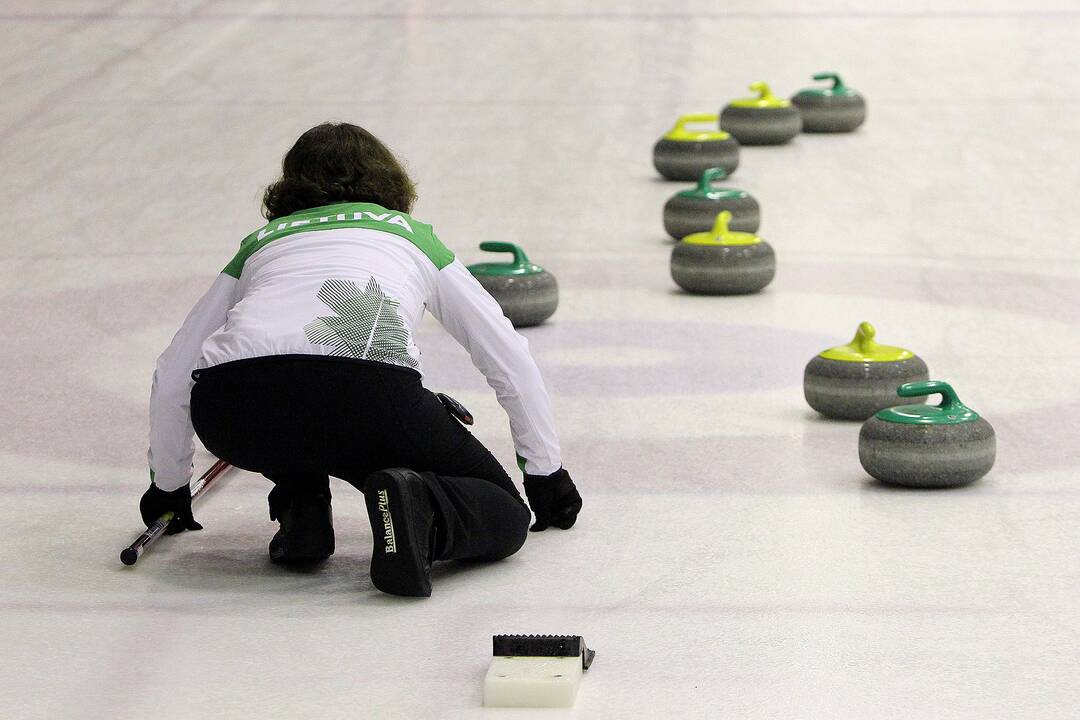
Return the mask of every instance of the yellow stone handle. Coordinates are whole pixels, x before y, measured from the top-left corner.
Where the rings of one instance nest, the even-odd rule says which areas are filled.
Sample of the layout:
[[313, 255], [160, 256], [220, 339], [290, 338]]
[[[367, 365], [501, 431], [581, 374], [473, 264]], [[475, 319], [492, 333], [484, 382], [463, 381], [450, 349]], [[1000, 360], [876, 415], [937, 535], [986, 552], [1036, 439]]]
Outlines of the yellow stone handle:
[[859, 326], [851, 344], [857, 348], [861, 353], [869, 355], [873, 353], [879, 344], [875, 341], [876, 330], [870, 322], [862, 321]]
[[691, 114], [680, 117], [673, 128], [672, 133], [685, 132], [685, 126], [694, 123], [707, 123], [715, 125], [718, 123], [718, 114]]
[[876, 328], [870, 323], [865, 321], [860, 323], [854, 337], [850, 343], [823, 351], [820, 355], [826, 359], [853, 362], [895, 362], [913, 358], [914, 354], [910, 351], [903, 348], [879, 344], [876, 340]]
[[722, 245], [739, 246], [754, 245], [762, 242], [760, 238], [750, 233], [738, 232], [730, 230], [729, 225], [733, 215], [730, 211], [724, 210], [717, 215], [711, 230], [690, 235], [684, 238], [682, 242], [692, 245], [708, 245], [713, 246]]
[[717, 215], [711, 232], [711, 237], [722, 239], [726, 237], [730, 234], [729, 223], [732, 217], [732, 213], [728, 210], [724, 210]]
[[749, 90], [759, 93], [760, 99], [772, 102], [778, 100], [771, 90], [767, 83], [763, 81], [756, 81], [749, 86]]

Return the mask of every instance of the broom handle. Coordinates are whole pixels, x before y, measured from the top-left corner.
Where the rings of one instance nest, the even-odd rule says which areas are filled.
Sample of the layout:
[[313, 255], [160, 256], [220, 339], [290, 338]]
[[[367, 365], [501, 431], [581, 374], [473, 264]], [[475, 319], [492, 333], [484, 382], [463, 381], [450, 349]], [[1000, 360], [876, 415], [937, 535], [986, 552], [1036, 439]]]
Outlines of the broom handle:
[[[174, 517], [174, 513], [170, 511], [163, 514], [152, 524], [130, 545], [120, 552], [121, 562], [126, 565], [134, 565], [149, 546], [153, 544], [163, 534]], [[228, 462], [219, 459], [201, 476], [191, 486], [191, 497], [193, 502], [210, 489], [216, 479], [232, 467]]]

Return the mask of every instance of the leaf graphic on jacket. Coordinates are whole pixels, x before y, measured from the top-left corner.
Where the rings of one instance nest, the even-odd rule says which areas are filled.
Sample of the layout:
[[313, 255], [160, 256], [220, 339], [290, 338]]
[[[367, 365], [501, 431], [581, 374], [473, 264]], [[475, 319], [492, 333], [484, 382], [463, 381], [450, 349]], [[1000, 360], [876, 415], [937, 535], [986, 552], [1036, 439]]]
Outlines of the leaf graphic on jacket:
[[344, 356], [417, 368], [418, 363], [408, 352], [410, 338], [408, 330], [397, 311], [399, 303], [383, 293], [377, 281], [372, 277], [363, 291], [352, 281], [331, 278], [325, 281], [316, 296], [337, 314], [332, 316], [320, 316], [304, 327], [305, 335], [313, 344], [331, 346]]

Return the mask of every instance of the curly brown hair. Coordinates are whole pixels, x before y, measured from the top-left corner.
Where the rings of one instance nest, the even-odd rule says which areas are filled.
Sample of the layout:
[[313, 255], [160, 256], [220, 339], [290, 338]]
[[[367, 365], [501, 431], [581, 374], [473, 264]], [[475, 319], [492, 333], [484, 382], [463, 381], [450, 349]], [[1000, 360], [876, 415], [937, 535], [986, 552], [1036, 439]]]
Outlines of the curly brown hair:
[[263, 213], [267, 220], [272, 220], [314, 207], [344, 202], [368, 202], [402, 212], [409, 212], [416, 198], [415, 187], [399, 161], [385, 145], [363, 128], [352, 124], [327, 122], [314, 127], [302, 134], [282, 160], [282, 177], [267, 187], [263, 197]]

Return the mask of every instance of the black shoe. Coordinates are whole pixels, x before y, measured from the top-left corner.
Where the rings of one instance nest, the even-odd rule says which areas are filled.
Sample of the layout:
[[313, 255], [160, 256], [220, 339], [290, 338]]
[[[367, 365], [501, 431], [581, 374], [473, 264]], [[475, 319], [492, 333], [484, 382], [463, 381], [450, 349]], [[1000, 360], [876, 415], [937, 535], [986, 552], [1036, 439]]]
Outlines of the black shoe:
[[401, 467], [376, 472], [366, 478], [363, 489], [373, 536], [373, 551], [370, 570], [372, 581], [376, 588], [386, 593], [405, 596], [426, 597], [431, 595], [430, 569], [434, 554], [436, 525], [434, 507], [424, 480], [415, 472]]
[[324, 560], [334, 554], [335, 542], [330, 498], [327, 494], [307, 495], [289, 495], [282, 493], [275, 496], [277, 488], [270, 495], [271, 519], [279, 520], [280, 528], [269, 543], [270, 558], [274, 563], [289, 564], [312, 563]]

